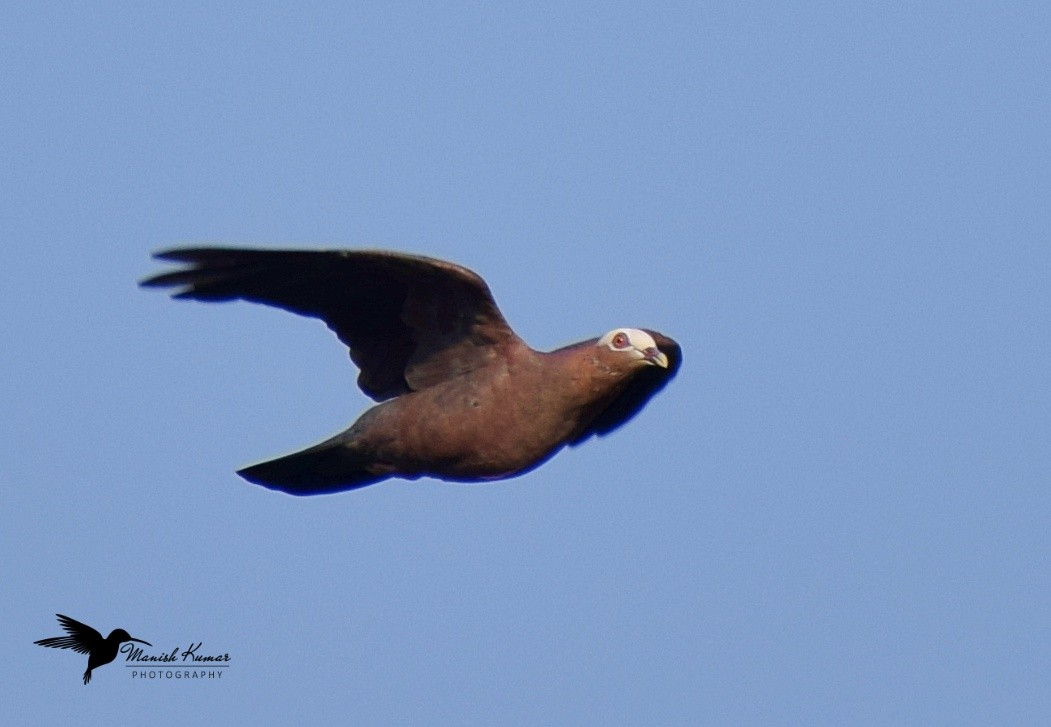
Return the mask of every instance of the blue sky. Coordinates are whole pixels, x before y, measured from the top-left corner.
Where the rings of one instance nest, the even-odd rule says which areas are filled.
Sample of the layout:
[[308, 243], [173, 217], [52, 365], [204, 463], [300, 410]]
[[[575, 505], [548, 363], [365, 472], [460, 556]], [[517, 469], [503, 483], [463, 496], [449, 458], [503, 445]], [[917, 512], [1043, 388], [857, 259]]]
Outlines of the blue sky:
[[[146, 718], [156, 722], [571, 724], [1047, 724], [1051, 719], [1049, 356], [1051, 147], [1051, 14], [1043, 3], [725, 3], [645, 4], [35, 3], [5, 10], [0, 29], [0, 257], [2, 445], [5, 676], [0, 682], [4, 710], [40, 724]], [[510, 324], [536, 348], [554, 348], [625, 324], [655, 328], [679, 340], [686, 356], [679, 377], [623, 430], [560, 455], [528, 476], [484, 486], [394, 481], [342, 495], [298, 500], [243, 483], [233, 470], [314, 442], [348, 425], [367, 405], [343, 349], [322, 324], [258, 306], [182, 303], [137, 287], [157, 249], [198, 242], [286, 247], [384, 247], [452, 259], [485, 276]], [[120, 660], [81, 685], [84, 656], [31, 644], [59, 632], [56, 611], [106, 631], [121, 627], [165, 650], [195, 642], [232, 657], [221, 682], [134, 681]]]

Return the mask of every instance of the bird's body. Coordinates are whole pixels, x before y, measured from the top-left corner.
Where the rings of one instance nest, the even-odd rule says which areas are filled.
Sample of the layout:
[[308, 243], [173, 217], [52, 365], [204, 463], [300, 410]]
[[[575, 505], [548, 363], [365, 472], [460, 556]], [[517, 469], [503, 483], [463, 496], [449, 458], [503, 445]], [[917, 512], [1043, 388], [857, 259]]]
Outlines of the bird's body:
[[[586, 400], [576, 398], [577, 389], [559, 385], [572, 382], [550, 375], [559, 358], [572, 354], [538, 353], [521, 347], [490, 367], [473, 370], [466, 375], [375, 405], [339, 438], [348, 449], [362, 452], [382, 470], [406, 478], [430, 475], [456, 481], [496, 480], [525, 472], [544, 462], [587, 424], [588, 406], [609, 393], [599, 386]], [[434, 413], [425, 419], [418, 416], [420, 409]], [[494, 416], [500, 419], [499, 429], [492, 426]], [[390, 432], [400, 433], [396, 439], [388, 436]], [[523, 398], [521, 390], [532, 394]]]
[[[366, 412], [350, 431], [360, 433], [356, 440], [378, 460], [402, 476], [431, 475], [435, 463], [441, 463], [441, 474], [449, 479], [496, 479], [521, 472], [547, 456], [564, 440], [572, 424], [571, 419], [551, 415], [543, 406], [560, 397], [551, 387], [545, 390], [546, 401], [539, 397], [544, 376], [545, 360], [528, 352], [517, 350], [490, 367], [474, 370], [460, 377], [379, 404]], [[521, 398], [517, 389], [524, 382], [531, 382], [530, 388], [537, 396]], [[501, 428], [492, 427], [494, 412], [499, 412]], [[416, 415], [422, 409], [434, 413], [423, 420]], [[386, 434], [393, 431], [401, 435], [390, 439]]]
[[273, 251], [200, 248], [163, 253], [161, 257], [193, 263], [194, 267], [153, 277], [144, 284], [187, 286], [176, 296], [207, 300], [243, 299], [266, 303], [323, 319], [350, 348], [351, 357], [361, 368], [359, 383], [365, 392], [381, 402], [364, 413], [347, 431], [306, 450], [240, 470], [245, 479], [293, 494], [315, 494], [352, 489], [394, 476], [410, 479], [425, 476], [468, 483], [516, 476], [537, 466], [567, 444], [576, 444], [594, 434], [605, 434], [633, 415], [676, 372], [682, 356], [676, 342], [652, 331], [628, 328], [548, 353], [533, 351], [507, 326], [483, 281], [473, 272], [444, 261], [385, 252], [323, 251]]

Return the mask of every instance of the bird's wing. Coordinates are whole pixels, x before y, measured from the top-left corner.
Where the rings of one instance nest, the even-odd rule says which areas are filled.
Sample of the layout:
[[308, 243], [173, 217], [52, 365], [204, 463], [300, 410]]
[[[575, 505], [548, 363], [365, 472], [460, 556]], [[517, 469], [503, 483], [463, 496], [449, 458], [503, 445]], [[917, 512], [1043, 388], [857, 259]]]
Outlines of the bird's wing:
[[682, 362], [681, 347], [673, 340], [655, 331], [647, 331], [654, 339], [658, 347], [668, 358], [667, 370], [653, 365], [638, 371], [627, 385], [590, 423], [587, 427], [568, 443], [572, 446], [578, 445], [594, 435], [603, 436], [614, 430], [626, 422], [639, 412], [649, 399], [661, 390], [676, 374]]
[[141, 283], [147, 286], [173, 286], [181, 288], [174, 297], [209, 301], [244, 300], [266, 304], [323, 320], [350, 349], [350, 357], [360, 369], [358, 384], [366, 394], [378, 401], [427, 387], [488, 364], [503, 355], [506, 346], [522, 344], [503, 317], [483, 279], [464, 267], [432, 258], [381, 251], [290, 251], [204, 247], [177, 249], [159, 253], [156, 258], [189, 264], [183, 269], [154, 276]]
[[93, 628], [62, 614], [55, 614], [64, 630], [70, 635], [43, 639], [33, 642], [38, 645], [54, 648], [67, 648], [83, 654], [90, 653], [94, 647], [103, 642], [103, 636]]

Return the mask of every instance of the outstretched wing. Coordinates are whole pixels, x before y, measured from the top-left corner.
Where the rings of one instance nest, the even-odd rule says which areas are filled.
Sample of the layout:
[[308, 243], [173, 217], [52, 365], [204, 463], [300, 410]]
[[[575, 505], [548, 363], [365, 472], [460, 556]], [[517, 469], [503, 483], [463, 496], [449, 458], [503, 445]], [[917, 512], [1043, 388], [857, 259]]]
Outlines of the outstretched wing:
[[681, 348], [675, 341], [657, 332], [647, 330], [659, 348], [668, 358], [668, 369], [652, 366], [647, 367], [637, 372], [620, 394], [607, 405], [578, 436], [568, 442], [572, 446], [577, 445], [594, 435], [603, 436], [614, 430], [629, 420], [639, 412], [649, 399], [661, 390], [676, 374], [682, 362]]
[[141, 285], [180, 287], [174, 297], [209, 301], [244, 300], [266, 304], [323, 320], [350, 349], [350, 357], [360, 369], [358, 384], [367, 395], [378, 401], [427, 387], [488, 364], [504, 354], [506, 346], [523, 345], [505, 321], [484, 281], [476, 273], [455, 264], [431, 258], [381, 251], [299, 251], [204, 247], [171, 250], [157, 254], [156, 258], [189, 264], [186, 268], [148, 278]]
[[80, 653], [88, 654], [98, 645], [104, 641], [101, 634], [93, 628], [62, 614], [55, 614], [64, 629], [69, 635], [65, 636], [48, 638], [35, 641], [34, 644], [54, 648], [68, 648]]

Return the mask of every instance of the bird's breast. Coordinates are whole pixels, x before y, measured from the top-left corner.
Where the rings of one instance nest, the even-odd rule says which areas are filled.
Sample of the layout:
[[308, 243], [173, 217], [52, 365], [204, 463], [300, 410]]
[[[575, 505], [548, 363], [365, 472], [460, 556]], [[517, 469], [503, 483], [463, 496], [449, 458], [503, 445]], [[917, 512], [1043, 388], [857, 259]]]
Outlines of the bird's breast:
[[541, 381], [504, 376], [466, 377], [400, 397], [389, 403], [399, 436], [391, 443], [401, 451], [391, 453], [391, 459], [415, 466], [417, 474], [472, 481], [507, 477], [535, 467], [561, 447], [574, 426], [562, 397]]

